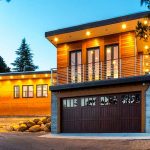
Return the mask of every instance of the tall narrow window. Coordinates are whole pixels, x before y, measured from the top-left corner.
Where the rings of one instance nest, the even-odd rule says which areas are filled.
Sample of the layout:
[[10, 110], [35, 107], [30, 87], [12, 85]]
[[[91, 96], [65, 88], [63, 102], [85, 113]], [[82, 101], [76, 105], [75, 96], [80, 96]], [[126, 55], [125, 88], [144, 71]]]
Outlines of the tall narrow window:
[[74, 51], [70, 52], [70, 58], [71, 72], [71, 83], [81, 82], [82, 78], [82, 69], [81, 62], [82, 64], [81, 57], [81, 52], [79, 49], [78, 51]]
[[88, 63], [87, 61], [88, 65], [87, 63], [88, 67], [88, 81], [97, 80], [99, 80], [99, 72], [100, 74], [99, 61], [100, 61], [99, 58], [100, 58], [99, 53], [99, 48], [91, 48], [87, 50], [87, 56], [88, 54], [87, 58], [88, 57], [87, 59]]
[[22, 93], [23, 92], [22, 94], [23, 98], [33, 98], [34, 94], [34, 92], [33, 85], [25, 85], [24, 84], [23, 89]]
[[20, 98], [20, 87], [18, 86], [14, 86], [14, 98]]
[[36, 91], [37, 95], [37, 97], [47, 97], [48, 95], [48, 85], [43, 85], [45, 84], [41, 85], [37, 85]]
[[119, 64], [118, 66], [119, 60], [118, 62], [119, 54], [119, 50], [118, 45], [108, 45], [110, 46], [106, 46], [105, 53], [106, 69], [106, 77], [107, 79], [114, 78], [118, 78], [118, 68]]

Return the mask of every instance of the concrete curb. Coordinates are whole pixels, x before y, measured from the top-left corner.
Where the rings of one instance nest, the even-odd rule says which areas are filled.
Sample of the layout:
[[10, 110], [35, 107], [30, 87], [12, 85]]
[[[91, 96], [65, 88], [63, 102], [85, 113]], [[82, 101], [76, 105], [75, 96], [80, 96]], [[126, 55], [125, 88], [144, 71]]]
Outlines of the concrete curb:
[[96, 134], [92, 134], [88, 133], [90, 134], [48, 134], [40, 136], [38, 137], [45, 138], [50, 138], [65, 139], [81, 139], [85, 140], [83, 139], [88, 140], [86, 139], [95, 140], [129, 140], [127, 139], [132, 140], [146, 140], [150, 139], [150, 134], [146, 133], [116, 133], [108, 134], [110, 133], [106, 134], [108, 133]]

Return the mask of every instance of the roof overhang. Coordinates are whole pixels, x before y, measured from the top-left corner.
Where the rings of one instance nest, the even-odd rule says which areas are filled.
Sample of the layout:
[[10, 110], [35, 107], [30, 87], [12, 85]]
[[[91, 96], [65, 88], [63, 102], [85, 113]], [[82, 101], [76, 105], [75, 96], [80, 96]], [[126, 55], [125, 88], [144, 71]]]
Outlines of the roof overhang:
[[[124, 32], [131, 31], [135, 30], [136, 24], [137, 26], [137, 21], [143, 21], [150, 13], [150, 11], [145, 11], [147, 12], [143, 12], [119, 17], [105, 20], [94, 22], [76, 26], [56, 30], [47, 32], [45, 33], [45, 37], [54, 45], [57, 47], [57, 44], [65, 43], [82, 40], [86, 39], [91, 38], [108, 35]], [[122, 24], [126, 24], [126, 29], [122, 29]], [[91, 33], [90, 36], [87, 36], [86, 33], [88, 31]], [[57, 38], [58, 40], [57, 42], [53, 39]]]

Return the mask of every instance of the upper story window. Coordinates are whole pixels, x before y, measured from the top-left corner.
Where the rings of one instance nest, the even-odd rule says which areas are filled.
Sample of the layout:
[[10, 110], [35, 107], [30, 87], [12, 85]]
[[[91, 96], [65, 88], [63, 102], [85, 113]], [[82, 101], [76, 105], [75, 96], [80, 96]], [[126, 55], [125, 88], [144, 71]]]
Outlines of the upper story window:
[[14, 98], [20, 98], [20, 88], [17, 84], [15, 87], [14, 85]]
[[33, 98], [34, 94], [34, 90], [33, 85], [24, 85], [22, 89], [23, 91], [22, 90], [23, 93], [22, 94], [23, 98]]
[[88, 81], [97, 80], [99, 80], [100, 76], [100, 56], [99, 47], [94, 47], [96, 48], [91, 48], [87, 49], [87, 57], [88, 71]]
[[106, 69], [106, 77], [107, 79], [114, 78], [118, 78], [119, 61], [118, 58], [119, 60], [119, 48], [118, 44], [114, 44], [116, 45], [107, 45], [105, 48], [105, 53]]
[[37, 97], [48, 97], [48, 85], [42, 84], [44, 85], [37, 85], [36, 91], [37, 95]]
[[83, 81], [82, 80], [82, 71], [81, 73], [82, 69], [81, 63], [82, 64], [81, 50], [76, 50], [78, 51], [71, 51], [70, 54], [70, 67], [71, 67], [69, 71], [72, 73], [70, 73], [71, 75], [71, 79], [70, 79], [72, 83], [79, 82]]

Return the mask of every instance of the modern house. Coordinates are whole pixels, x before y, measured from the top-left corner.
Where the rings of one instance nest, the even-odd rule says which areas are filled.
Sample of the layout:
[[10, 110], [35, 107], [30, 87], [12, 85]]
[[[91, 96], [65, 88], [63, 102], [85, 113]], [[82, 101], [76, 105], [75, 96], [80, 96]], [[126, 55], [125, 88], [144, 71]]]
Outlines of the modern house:
[[51, 115], [51, 109], [50, 111], [51, 105], [51, 92], [47, 89], [50, 85], [50, 71], [36, 71], [32, 72], [19, 72], [1, 73], [0, 76], [0, 116], [46, 116]]
[[57, 48], [57, 68], [52, 70], [52, 72], [57, 70], [57, 81], [50, 86], [50, 88], [52, 95], [52, 133], [81, 133], [130, 132], [150, 132], [150, 58], [148, 50], [150, 47], [150, 41], [143, 41], [136, 37], [135, 31], [138, 21], [142, 21], [145, 25], [150, 23], [147, 18], [149, 11], [119, 17], [85, 24], [47, 32], [45, 34], [46, 38]]

